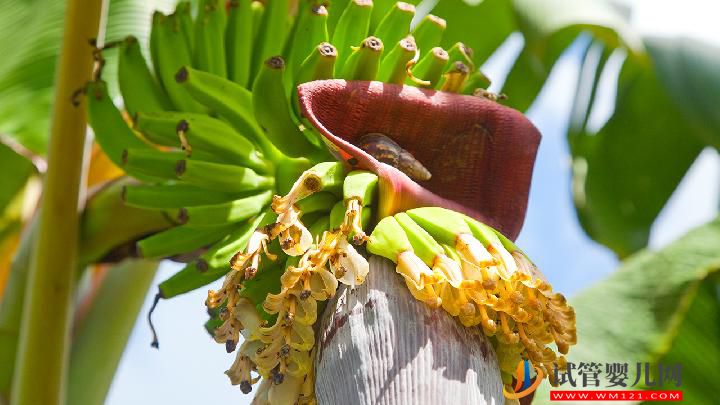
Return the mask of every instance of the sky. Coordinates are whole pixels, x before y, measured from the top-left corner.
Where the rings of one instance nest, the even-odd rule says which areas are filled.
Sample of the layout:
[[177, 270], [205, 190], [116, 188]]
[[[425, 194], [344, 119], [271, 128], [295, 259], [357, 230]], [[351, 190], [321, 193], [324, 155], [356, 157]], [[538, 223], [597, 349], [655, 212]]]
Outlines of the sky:
[[[617, 267], [617, 261], [611, 251], [587, 239], [576, 218], [570, 192], [570, 160], [564, 135], [578, 71], [578, 51], [572, 51], [559, 61], [548, 83], [527, 114], [543, 135], [534, 174], [526, 222], [518, 242], [548, 278], [555, 289], [570, 296], [610, 273]], [[223, 372], [232, 362], [234, 357], [225, 353], [224, 346], [215, 344], [202, 327], [207, 318], [203, 304], [207, 289], [202, 289], [161, 303], [154, 316], [160, 339], [160, 351], [150, 348], [151, 336], [145, 318], [155, 291], [154, 287], [149, 294], [131, 336], [106, 402], [107, 405], [128, 405], [162, 404], [185, 405], [205, 403], [250, 404], [251, 398], [232, 386]], [[690, 229], [716, 217], [720, 193], [720, 159], [715, 151], [705, 150], [695, 163], [661, 214], [652, 230], [650, 248], [660, 248]], [[685, 0], [680, 7], [675, 0], [621, 0], [632, 7], [632, 26], [644, 35], [665, 36], [682, 35], [705, 40], [720, 47], [720, 34], [716, 20], [720, 12], [720, 2], [713, 0]], [[513, 35], [483, 68], [496, 83], [501, 82], [507, 70], [508, 62], [522, 47], [522, 37]], [[594, 124], [600, 126], [612, 111], [613, 95], [612, 82], [600, 89], [599, 108], [592, 118]], [[169, 262], [161, 266], [154, 285], [166, 279], [181, 267]]]

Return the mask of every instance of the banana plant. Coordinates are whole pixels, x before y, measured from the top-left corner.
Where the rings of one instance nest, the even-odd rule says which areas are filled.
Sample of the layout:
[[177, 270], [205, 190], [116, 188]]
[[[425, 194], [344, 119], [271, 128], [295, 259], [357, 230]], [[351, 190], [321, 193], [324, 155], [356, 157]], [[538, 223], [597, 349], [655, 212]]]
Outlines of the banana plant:
[[[173, 256], [208, 248], [182, 270], [159, 285], [158, 299], [169, 299], [225, 276], [221, 289], [209, 291], [206, 305], [213, 315], [208, 331], [237, 358], [225, 374], [247, 394], [262, 380], [254, 398], [260, 403], [314, 403], [314, 328], [321, 303], [334, 296], [339, 285], [359, 286], [372, 270], [359, 247], [367, 242], [367, 252], [394, 260], [412, 296], [433, 308], [441, 307], [467, 327], [480, 325], [497, 347], [507, 397], [517, 398], [511, 375], [521, 357], [533, 363], [540, 378], [551, 375], [554, 365], [565, 360], [547, 345], [553, 342], [562, 355], [575, 343], [574, 312], [561, 294], [555, 293], [528, 258], [509, 240], [518, 235], [524, 217], [533, 163], [540, 137], [538, 131], [521, 113], [498, 104], [473, 60], [471, 49], [459, 41], [447, 50], [439, 47], [447, 22], [437, 15], [426, 15], [411, 31], [412, 5], [352, 0], [345, 5], [300, 1], [291, 24], [287, 20], [288, 1], [230, 1], [201, 0], [194, 19], [188, 3], [180, 2], [172, 14], [154, 13], [149, 43], [151, 65], [145, 60], [135, 37], [112, 42], [95, 53], [100, 62], [106, 53], [118, 51], [118, 83], [123, 99], [123, 110], [116, 108], [99, 69], [86, 89], [90, 125], [107, 156], [141, 184], [125, 186], [124, 202], [132, 207], [162, 211], [178, 220], [178, 225], [138, 242], [139, 251], [148, 258]], [[328, 28], [329, 15], [340, 14], [334, 29]], [[256, 8], [263, 8], [262, 17], [255, 21]]]

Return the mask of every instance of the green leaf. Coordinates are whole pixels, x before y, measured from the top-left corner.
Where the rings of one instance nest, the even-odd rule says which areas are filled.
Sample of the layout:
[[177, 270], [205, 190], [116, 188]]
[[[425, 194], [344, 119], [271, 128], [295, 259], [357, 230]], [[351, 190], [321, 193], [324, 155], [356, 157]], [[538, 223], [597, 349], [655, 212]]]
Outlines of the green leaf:
[[679, 38], [647, 38], [646, 47], [654, 62], [660, 80], [686, 117], [690, 121], [694, 124], [696, 130], [691, 133], [697, 136], [704, 142], [720, 149], [720, 114], [717, 109], [720, 104], [720, 48], [694, 40]]
[[[49, 125], [49, 116], [56, 61], [59, 49], [65, 2], [55, 1], [22, 1], [2, 0], [0, 6], [0, 48], [3, 54], [0, 64], [0, 92], [3, 101], [0, 105], [0, 133], [7, 135], [37, 154], [45, 154]], [[150, 13], [156, 6], [167, 3], [159, 0], [115, 0], [110, 3], [106, 38], [111, 41], [132, 33], [142, 39], [146, 38], [150, 23]], [[107, 52], [107, 67], [104, 77], [114, 83], [113, 77], [116, 68], [114, 60], [115, 52]], [[88, 43], [88, 53], [93, 50]]]
[[631, 53], [642, 52], [642, 44], [639, 38], [630, 28], [623, 14], [608, 2], [597, 0], [578, 0], [574, 1], [554, 0], [540, 2], [529, 0], [513, 0], [518, 26], [525, 39], [525, 45], [506, 81], [502, 91], [509, 96], [507, 104], [522, 111], [527, 109], [540, 91], [555, 63], [564, 50], [583, 32], [591, 34], [595, 39], [611, 49], [622, 47], [629, 49]]
[[[659, 360], [681, 362], [683, 370], [682, 388], [693, 403], [714, 403], [701, 401], [702, 396], [715, 395], [712, 382], [702, 386], [703, 378], [692, 383], [688, 381], [699, 373], [709, 373], [708, 377], [717, 370], [720, 353], [720, 323], [717, 318], [720, 309], [714, 277], [720, 274], [720, 218], [690, 232], [674, 243], [658, 252], [643, 251], [628, 259], [615, 273], [570, 300], [577, 313], [578, 345], [571, 348], [568, 360], [576, 364], [580, 362], [620, 362], [629, 364], [630, 377], [634, 376], [636, 362], [656, 364]], [[535, 403], [549, 403], [547, 385], [543, 384], [535, 397]]]
[[682, 390], [687, 394], [684, 398], [683, 403], [690, 404], [708, 404], [715, 403], [717, 399], [717, 393], [712, 388], [716, 383], [716, 378], [712, 373], [720, 369], [720, 306], [718, 300], [718, 293], [720, 285], [717, 275], [704, 281], [700, 286], [675, 339], [669, 351], [659, 361], [663, 364], [682, 364]]
[[686, 119], [664, 89], [652, 68], [646, 62], [629, 59], [624, 65], [620, 75], [615, 113], [600, 131], [594, 135], [586, 133], [569, 139], [574, 156], [573, 167], [575, 204], [581, 224], [590, 237], [609, 247], [622, 257], [646, 246], [651, 225], [703, 147], [703, 143], [687, 134], [694, 132], [694, 125]]
[[31, 161], [19, 154], [9, 146], [0, 141], [0, 173], [3, 173], [0, 177], [0, 224], [2, 221], [3, 214], [15, 197], [23, 188], [28, 178], [34, 171], [34, 167]]

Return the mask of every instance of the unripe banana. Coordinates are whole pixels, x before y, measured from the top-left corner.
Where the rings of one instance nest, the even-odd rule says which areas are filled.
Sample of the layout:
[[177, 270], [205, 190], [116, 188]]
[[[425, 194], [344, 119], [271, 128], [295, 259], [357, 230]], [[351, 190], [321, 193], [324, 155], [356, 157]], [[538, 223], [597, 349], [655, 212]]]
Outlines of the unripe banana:
[[175, 173], [176, 162], [184, 157], [183, 152], [163, 152], [154, 149], [136, 148], [131, 149], [125, 149], [122, 154], [122, 160], [121, 167], [125, 172], [134, 177], [139, 176], [147, 176], [155, 179], [172, 180], [176, 178]]
[[194, 58], [194, 66], [201, 70], [223, 77], [227, 76], [225, 48], [225, 28], [226, 24], [225, 3], [219, 0], [202, 0], [199, 5], [199, 9], [194, 28], [195, 39]]
[[285, 90], [284, 81], [284, 61], [281, 57], [277, 56], [269, 59], [264, 63], [255, 81], [253, 88], [253, 102], [256, 120], [264, 129], [268, 139], [283, 153], [288, 156], [295, 157], [307, 156], [318, 152], [315, 148], [306, 138], [307, 134], [301, 129], [301, 125], [292, 112]]
[[177, 72], [177, 80], [180, 85], [187, 89], [188, 93], [196, 100], [229, 121], [238, 131], [243, 136], [253, 141], [266, 154], [275, 149], [264, 135], [262, 130], [258, 125], [253, 112], [253, 97], [249, 90], [238, 84], [224, 78], [194, 69], [186, 67]]
[[379, 69], [378, 80], [389, 83], [398, 84], [403, 84], [408, 76], [408, 63], [417, 55], [417, 49], [414, 38], [410, 35], [396, 43], [387, 56], [383, 58]]
[[337, 57], [337, 51], [335, 47], [327, 42], [323, 42], [314, 48], [302, 63], [296, 75], [296, 86], [300, 84], [316, 80], [330, 79], [334, 77], [334, 68]]
[[461, 62], [465, 64], [468, 68], [470, 72], [476, 71], [475, 66], [473, 59], [473, 50], [462, 42], [457, 42], [448, 50], [448, 54], [449, 58], [448, 63], [448, 67], [446, 71], [450, 70], [455, 62]]
[[198, 151], [202, 151], [217, 157], [222, 161], [248, 167], [260, 173], [268, 173], [270, 169], [269, 165], [258, 152], [252, 143], [223, 121], [216, 119], [204, 114], [168, 112], [153, 114], [139, 114], [136, 120], [136, 128], [151, 141], [165, 146], [182, 146], [188, 155]]
[[457, 61], [453, 63], [453, 67], [445, 72], [439, 82], [435, 87], [440, 89], [445, 92], [458, 93], [462, 90], [465, 83], [466, 82], [470, 72], [469, 68], [463, 62]]
[[305, 222], [306, 215], [316, 213], [328, 213], [338, 201], [337, 195], [329, 192], [319, 192], [298, 201], [295, 205], [302, 214], [303, 216], [303, 222]]
[[318, 44], [326, 43], [329, 38], [327, 28], [327, 22], [328, 12], [324, 5], [316, 5], [318, 6], [307, 7], [302, 10], [304, 14], [297, 17], [298, 19], [292, 41], [288, 41], [288, 48], [286, 52], [287, 58], [287, 77], [291, 79], [286, 82], [291, 85], [297, 82], [297, 74], [303, 62]]
[[241, 222], [259, 213], [270, 201], [273, 193], [269, 190], [256, 195], [218, 204], [186, 207], [181, 209], [178, 215], [178, 220], [186, 226], [195, 228], [214, 227], [222, 226], [224, 224]]
[[[386, 44], [396, 44], [402, 39], [406, 37], [409, 33], [410, 25], [415, 14], [415, 6], [411, 4], [397, 1], [387, 13], [374, 31], [373, 35], [381, 39]], [[374, 13], [383, 7], [375, 0]]]
[[261, 25], [255, 39], [255, 47], [253, 51], [253, 63], [255, 75], [253, 77], [257, 76], [261, 70], [267, 59], [275, 55], [281, 55], [288, 32], [288, 20], [289, 0], [272, 0], [266, 3]]
[[191, 56], [194, 52], [195, 48], [195, 31], [192, 13], [192, 4], [188, 1], [182, 1], [177, 3], [174, 14], [177, 16], [180, 26], [188, 45]]
[[251, 169], [233, 165], [221, 164], [190, 159], [175, 160], [174, 171], [176, 177], [186, 183], [210, 190], [215, 190], [219, 189], [228, 192], [239, 192], [271, 189], [274, 185], [274, 178], [260, 175], [255, 172]]
[[228, 264], [236, 252], [244, 248], [257, 228], [274, 222], [275, 216], [268, 212], [263, 212], [251, 221], [239, 227], [224, 238], [212, 246], [201, 257], [161, 283], [159, 287], [161, 297], [167, 299], [193, 290], [208, 284], [220, 278], [230, 270]]
[[249, 87], [250, 68], [252, 61], [253, 37], [253, 18], [251, 0], [231, 0], [229, 3], [229, 13], [225, 40], [228, 69], [228, 77], [233, 81], [245, 87]]
[[208, 190], [185, 184], [170, 184], [148, 185], [142, 184], [140, 185], [129, 185], [124, 187], [122, 195], [123, 200], [126, 205], [134, 207], [150, 209], [177, 209], [190, 206], [219, 204], [224, 202], [233, 200], [239, 198], [238, 194], [229, 193], [216, 190]]
[[118, 83], [123, 97], [124, 105], [129, 114], [133, 116], [140, 111], [148, 112], [155, 111], [163, 111], [171, 109], [171, 104], [164, 91], [151, 73], [141, 52], [137, 38], [130, 36], [120, 43], [118, 51]]
[[486, 89], [490, 86], [491, 82], [483, 72], [478, 70], [470, 74], [462, 90], [462, 94], [466, 94], [470, 95], [474, 94], [476, 89]]
[[397, 213], [394, 217], [405, 232], [412, 246], [414, 251], [428, 266], [433, 267], [435, 258], [438, 254], [444, 254], [444, 251], [441, 245], [426, 231], [416, 223], [405, 213]]
[[354, 49], [352, 54], [347, 59], [339, 77], [348, 80], [352, 80], [371, 81], [375, 79], [377, 75], [381, 56], [383, 52], [383, 44], [380, 39], [371, 36], [365, 39], [358, 48]]
[[348, 3], [339, 20], [336, 29], [333, 33], [331, 43], [337, 48], [338, 54], [338, 58], [336, 64], [336, 72], [342, 72], [345, 62], [352, 53], [352, 48], [361, 42], [368, 34], [373, 5], [372, 0], [353, 0]]
[[323, 42], [313, 49], [301, 65], [296, 72], [296, 76], [295, 83], [291, 92], [292, 106], [294, 111], [297, 116], [301, 116], [297, 91], [297, 86], [303, 83], [318, 80], [330, 79], [334, 78], [334, 68], [337, 57], [337, 52], [334, 46], [326, 42]]
[[[263, 19], [265, 11], [265, 6], [263, 2], [258, 0], [253, 0], [251, 4], [252, 22], [252, 33], [253, 43], [257, 39]], [[248, 83], [250, 85], [252, 84], [254, 76], [251, 76]]]
[[164, 16], [160, 14], [158, 18], [159, 27], [156, 32], [156, 41], [153, 45], [157, 54], [157, 60], [156, 71], [167, 93], [175, 108], [180, 111], [197, 112], [206, 112], [207, 109], [194, 100], [175, 80], [175, 75], [181, 67], [191, 65], [192, 57], [180, 23], [175, 15]]
[[90, 124], [94, 130], [95, 135], [95, 139], [102, 148], [111, 161], [118, 166], [122, 166], [123, 159], [122, 158], [124, 150], [128, 148], [151, 150], [151, 146], [139, 139], [128, 126], [120, 112], [114, 104], [107, 91], [107, 84], [102, 81], [88, 82], [87, 92], [88, 106], [88, 119]]
[[406, 78], [406, 84], [412, 85], [416, 85], [420, 87], [431, 88], [435, 87], [439, 82], [448, 60], [448, 55], [446, 51], [439, 47], [435, 47], [423, 56], [417, 64], [411, 70], [413, 77]]
[[366, 171], [351, 171], [345, 178], [343, 184], [343, 196], [344, 200], [356, 199], [364, 206], [368, 206], [373, 205], [378, 188], [378, 176], [372, 172]]
[[220, 226], [212, 227], [196, 228], [185, 226], [177, 226], [168, 230], [158, 233], [137, 242], [137, 248], [141, 256], [145, 258], [162, 258], [194, 251], [214, 243], [225, 237], [232, 230], [233, 224], [227, 224]]
[[437, 46], [441, 43], [442, 37], [446, 27], [446, 21], [439, 17], [430, 14], [425, 16], [412, 32], [412, 34], [415, 38], [418, 49], [423, 53], [429, 52], [430, 49]]

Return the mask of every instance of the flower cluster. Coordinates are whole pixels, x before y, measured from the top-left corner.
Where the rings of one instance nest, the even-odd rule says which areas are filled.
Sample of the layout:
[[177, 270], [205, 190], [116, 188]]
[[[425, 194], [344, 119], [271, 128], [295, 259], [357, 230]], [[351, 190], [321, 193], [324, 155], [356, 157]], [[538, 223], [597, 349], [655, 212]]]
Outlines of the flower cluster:
[[[343, 201], [344, 213], [339, 225], [329, 230], [330, 224], [324, 217], [308, 229], [300, 219], [305, 213], [301, 205], [312, 206], [301, 201], [320, 191], [322, 186], [312, 171], [307, 171], [295, 184], [291, 191], [284, 197], [277, 196], [273, 199], [272, 208], [277, 217], [276, 221], [256, 230], [250, 238], [245, 250], [236, 254], [231, 261], [231, 268], [220, 291], [210, 291], [206, 302], [209, 308], [220, 308], [220, 318], [224, 323], [214, 331], [217, 343], [224, 343], [228, 352], [235, 351], [241, 332], [245, 339], [231, 368], [226, 372], [233, 385], [240, 385], [242, 392], [249, 393], [253, 385], [263, 379], [255, 398], [266, 398], [269, 403], [291, 403], [306, 404], [315, 403], [314, 394], [313, 367], [315, 336], [313, 327], [317, 320], [319, 301], [324, 301], [334, 296], [340, 283], [352, 286], [362, 284], [369, 270], [369, 264], [363, 255], [358, 252], [349, 240], [362, 244], [367, 238], [362, 230], [363, 203], [354, 197]], [[261, 275], [261, 260], [278, 261], [280, 254], [272, 253], [269, 246], [275, 239], [288, 259], [280, 279], [280, 292], [266, 294], [260, 308], [272, 318], [272, 322], [262, 321], [254, 304], [240, 295], [247, 282]]]

